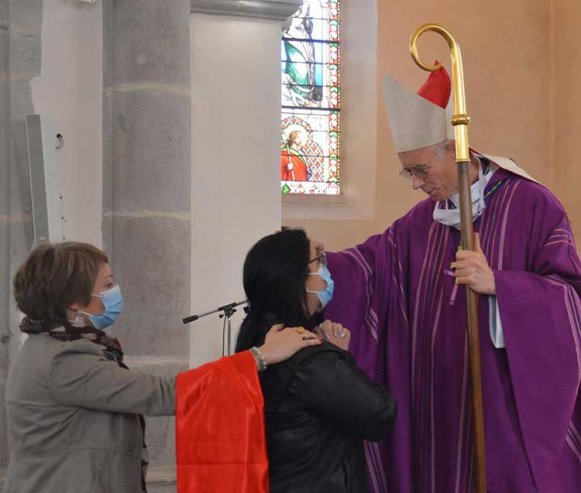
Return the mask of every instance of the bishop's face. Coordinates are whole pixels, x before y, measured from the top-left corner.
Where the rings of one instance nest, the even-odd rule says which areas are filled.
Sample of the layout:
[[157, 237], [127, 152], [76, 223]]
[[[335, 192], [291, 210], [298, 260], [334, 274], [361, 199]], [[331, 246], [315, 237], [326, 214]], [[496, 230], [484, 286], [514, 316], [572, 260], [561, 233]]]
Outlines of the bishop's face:
[[404, 152], [398, 154], [402, 167], [401, 175], [410, 178], [412, 182], [412, 188], [415, 190], [420, 189], [431, 197], [435, 201], [445, 200], [457, 191], [458, 184], [457, 169], [454, 156], [454, 150], [452, 145], [437, 144], [432, 146], [410, 151]]

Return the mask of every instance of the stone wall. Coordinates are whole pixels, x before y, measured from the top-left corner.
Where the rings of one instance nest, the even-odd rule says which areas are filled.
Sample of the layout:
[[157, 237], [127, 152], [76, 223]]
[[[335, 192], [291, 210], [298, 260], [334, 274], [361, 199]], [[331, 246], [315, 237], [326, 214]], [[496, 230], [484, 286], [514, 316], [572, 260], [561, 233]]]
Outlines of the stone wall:
[[21, 343], [16, 310], [11, 300], [11, 280], [18, 266], [28, 253], [33, 241], [26, 144], [25, 117], [33, 112], [31, 96], [31, 80], [40, 73], [42, 2], [35, 0], [0, 0], [0, 487], [4, 475], [8, 457], [4, 403], [4, 390], [9, 363]]

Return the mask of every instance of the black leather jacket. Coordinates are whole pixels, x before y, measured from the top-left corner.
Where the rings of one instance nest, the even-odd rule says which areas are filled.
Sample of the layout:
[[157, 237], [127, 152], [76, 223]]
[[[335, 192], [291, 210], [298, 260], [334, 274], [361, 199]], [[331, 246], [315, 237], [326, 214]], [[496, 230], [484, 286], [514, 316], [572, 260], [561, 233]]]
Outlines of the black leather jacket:
[[363, 445], [363, 440], [377, 441], [384, 438], [392, 427], [395, 417], [395, 403], [387, 391], [381, 386], [372, 382], [356, 364], [350, 354], [325, 341], [322, 345], [306, 348], [287, 361], [271, 367], [260, 376], [265, 401], [266, 427], [270, 469], [271, 493], [365, 493], [369, 491]]

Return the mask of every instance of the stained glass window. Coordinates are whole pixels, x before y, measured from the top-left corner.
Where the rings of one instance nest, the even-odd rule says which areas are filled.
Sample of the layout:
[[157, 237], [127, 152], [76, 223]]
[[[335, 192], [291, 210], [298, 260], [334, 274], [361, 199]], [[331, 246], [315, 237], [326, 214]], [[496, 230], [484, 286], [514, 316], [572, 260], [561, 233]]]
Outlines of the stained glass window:
[[340, 59], [339, 0], [305, 0], [302, 6], [283, 28], [281, 46], [282, 98], [281, 133], [281, 189], [283, 193], [300, 194], [317, 194], [338, 195], [340, 191]]

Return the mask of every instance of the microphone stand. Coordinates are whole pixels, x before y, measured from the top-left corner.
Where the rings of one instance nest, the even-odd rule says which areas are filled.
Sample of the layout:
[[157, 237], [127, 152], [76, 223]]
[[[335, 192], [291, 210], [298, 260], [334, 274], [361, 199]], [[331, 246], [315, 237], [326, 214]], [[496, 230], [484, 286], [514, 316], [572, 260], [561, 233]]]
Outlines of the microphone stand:
[[185, 325], [208, 315], [216, 313], [220, 313], [219, 318], [223, 318], [222, 337], [222, 356], [231, 355], [231, 334], [232, 328], [231, 319], [236, 311], [236, 307], [247, 303], [247, 300], [237, 302], [233, 302], [222, 306], [210, 311], [186, 317], [181, 320]]

